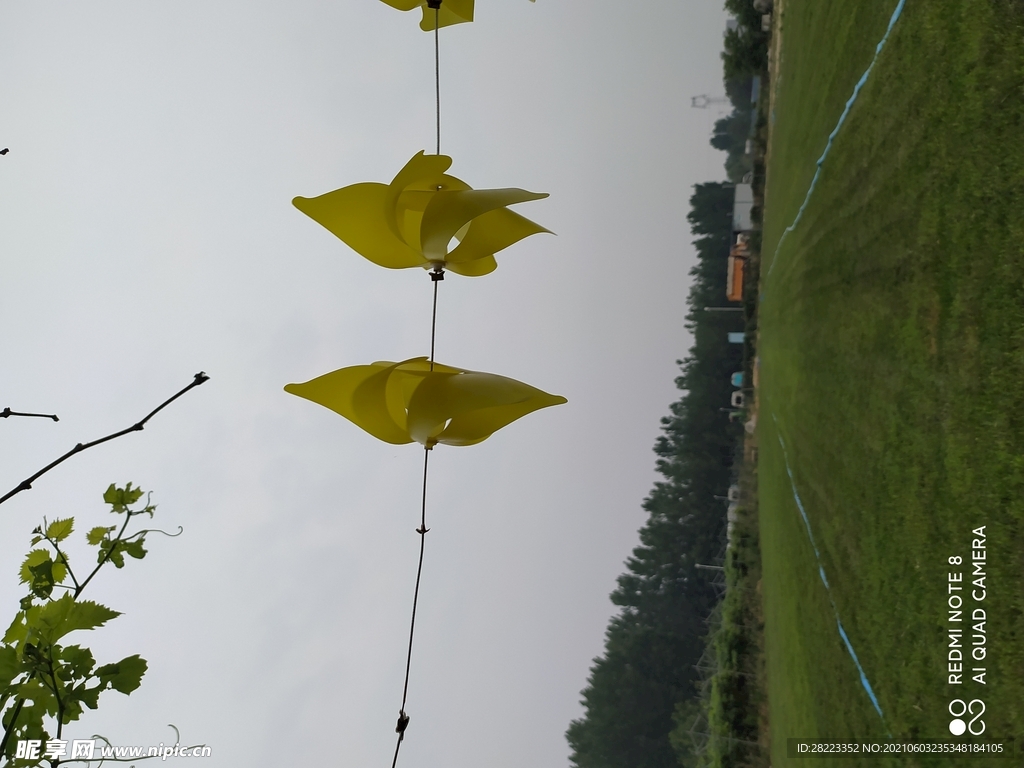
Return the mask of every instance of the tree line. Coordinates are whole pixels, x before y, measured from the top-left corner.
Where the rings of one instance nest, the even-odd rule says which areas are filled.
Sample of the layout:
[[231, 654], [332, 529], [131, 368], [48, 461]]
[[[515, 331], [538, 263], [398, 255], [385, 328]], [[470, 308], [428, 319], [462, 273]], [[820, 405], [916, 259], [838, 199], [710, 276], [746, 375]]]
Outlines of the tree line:
[[722, 305], [726, 293], [727, 257], [731, 243], [734, 187], [752, 167], [745, 147], [753, 125], [752, 76], [765, 74], [770, 34], [761, 30], [761, 17], [771, 0], [725, 0], [725, 8], [737, 20], [736, 29], [727, 31], [722, 56], [725, 91], [734, 109], [716, 123], [709, 143], [726, 153], [725, 170], [729, 181], [697, 184], [690, 200], [689, 220], [698, 258], [688, 296], [687, 328], [695, 340], [675, 382], [681, 394], [662, 421], [662, 433], [654, 447], [657, 469], [662, 477], [642, 504], [649, 516], [610, 600], [621, 609], [608, 623], [604, 654], [593, 661], [586, 688], [581, 692], [584, 715], [570, 724], [566, 734], [576, 768], [675, 768], [694, 764], [689, 741], [680, 734], [700, 709], [696, 667], [708, 641], [707, 619], [718, 601], [707, 570], [698, 570], [694, 564], [715, 562], [725, 546], [726, 508], [721, 499], [733, 475], [734, 452], [743, 429], [726, 414], [731, 390], [729, 374], [742, 369], [742, 347], [727, 342], [727, 332], [744, 330], [741, 313], [704, 312], [703, 307]]
[[704, 650], [706, 619], [717, 601], [708, 571], [695, 568], [695, 563], [708, 563], [720, 556], [725, 540], [725, 506], [721, 499], [730, 483], [734, 451], [742, 428], [728, 419], [731, 373], [741, 369], [741, 345], [729, 344], [726, 333], [742, 329], [742, 320], [731, 313], [705, 312], [702, 307], [721, 305], [726, 291], [726, 256], [730, 247], [733, 189], [729, 183], [709, 182], [696, 185], [688, 217], [698, 255], [688, 299], [687, 327], [695, 340], [688, 356], [681, 362], [676, 384], [682, 394], [662, 420], [662, 433], [654, 447], [660, 479], [642, 504], [649, 516], [610, 600], [622, 609], [608, 624], [604, 655], [595, 660], [582, 699], [585, 716], [572, 722], [566, 734], [577, 768], [677, 768], [680, 760], [670, 741], [675, 709], [697, 699], [695, 666]]

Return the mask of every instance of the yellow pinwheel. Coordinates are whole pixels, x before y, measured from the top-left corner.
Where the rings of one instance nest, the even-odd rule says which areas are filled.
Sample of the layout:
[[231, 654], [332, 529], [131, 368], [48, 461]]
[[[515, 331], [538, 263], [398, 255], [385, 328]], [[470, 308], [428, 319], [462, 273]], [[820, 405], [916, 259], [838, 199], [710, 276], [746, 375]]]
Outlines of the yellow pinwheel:
[[459, 446], [480, 443], [499, 429], [536, 410], [568, 402], [564, 397], [550, 394], [513, 379], [489, 373], [476, 372], [435, 363], [431, 364], [425, 356], [397, 363], [386, 361], [340, 369], [304, 383], [286, 385], [285, 391], [329, 408], [380, 440], [394, 444], [418, 442], [431, 449], [437, 443]]
[[[430, 3], [430, 0], [381, 0], [388, 5], [402, 11], [408, 11], [419, 7], [423, 7], [423, 16], [419, 27], [425, 31], [431, 31], [435, 29], [435, 22], [437, 27], [443, 27], [465, 22], [473, 22], [474, 6], [474, 0], [435, 0], [436, 5]], [[436, 16], [433, 9], [438, 6]]]
[[446, 155], [426, 155], [421, 151], [412, 158], [388, 185], [372, 182], [354, 184], [314, 198], [295, 197], [294, 206], [322, 225], [361, 255], [378, 265], [394, 269], [417, 267], [436, 270], [445, 269], [466, 276], [480, 276], [491, 272], [498, 266], [493, 254], [527, 237], [548, 230], [508, 209], [509, 205], [546, 198], [547, 193], [534, 193], [516, 188], [474, 190], [462, 181], [445, 173], [453, 161]]

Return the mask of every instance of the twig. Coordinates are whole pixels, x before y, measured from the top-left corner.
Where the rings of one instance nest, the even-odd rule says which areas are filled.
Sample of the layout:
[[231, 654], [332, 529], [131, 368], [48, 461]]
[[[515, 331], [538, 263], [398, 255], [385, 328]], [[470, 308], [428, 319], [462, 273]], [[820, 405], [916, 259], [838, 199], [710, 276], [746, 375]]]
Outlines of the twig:
[[[65, 566], [67, 573], [71, 578], [75, 586], [76, 590], [80, 591], [80, 586], [74, 574], [69, 561], [66, 555], [60, 548], [58, 542], [50, 538], [44, 531], [42, 534], [43, 538], [53, 547], [59, 558], [58, 562], [62, 563]], [[45, 517], [44, 524], [45, 526]]]
[[20, 492], [31, 488], [34, 481], [69, 458], [87, 449], [114, 439], [134, 431], [140, 431], [151, 418], [168, 405], [195, 387], [200, 385], [210, 378], [203, 372], [194, 375], [194, 381], [164, 402], [138, 422], [127, 428], [88, 443], [79, 443], [72, 449], [22, 482], [16, 487], [0, 498], [1, 504]]
[[110, 560], [117, 546], [118, 542], [122, 541], [124, 533], [132, 518], [131, 510], [126, 510], [125, 519], [116, 537], [112, 540], [111, 545], [100, 559], [98, 563], [93, 570], [80, 585], [76, 585], [76, 589], [73, 596], [76, 599], [101, 568]]
[[58, 704], [56, 740], [61, 738], [63, 724], [63, 719], [65, 708], [65, 703], [61, 698], [59, 691], [59, 685], [58, 678], [53, 661], [52, 644], [48, 650], [48, 658], [50, 675], [54, 685], [53, 692]]
[[[2, 739], [0, 739], [0, 756], [4, 755], [11, 735], [15, 732], [18, 718], [19, 717], [25, 702], [25, 698], [18, 698], [8, 725], [4, 732]], [[35, 672], [32, 672], [26, 681], [30, 680], [35, 676]]]
[[12, 416], [29, 417], [36, 417], [52, 419], [55, 422], [60, 421], [56, 414], [43, 414], [19, 412], [12, 411], [8, 406], [0, 413], [0, 418], [7, 418]]

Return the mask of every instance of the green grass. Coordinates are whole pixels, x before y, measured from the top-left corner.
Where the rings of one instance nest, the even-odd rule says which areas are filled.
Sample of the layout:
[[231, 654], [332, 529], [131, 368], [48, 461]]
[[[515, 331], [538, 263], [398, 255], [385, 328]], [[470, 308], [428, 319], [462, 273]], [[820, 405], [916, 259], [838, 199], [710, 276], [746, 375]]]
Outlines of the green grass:
[[[910, 0], [833, 149], [805, 215], [775, 256], [781, 233], [794, 219], [831, 130], [881, 38], [896, 2], [787, 0], [765, 199], [760, 317], [761, 393], [759, 490], [773, 766], [786, 765], [786, 737], [948, 738], [948, 701], [960, 697], [985, 699], [987, 737], [1024, 737], [1024, 133], [1024, 4], [1007, 0]], [[946, 685], [947, 557], [970, 555], [971, 529], [985, 524], [988, 535], [988, 686]], [[831, 607], [791, 491], [771, 412], [775, 413], [843, 623], [887, 717], [882, 724], [837, 633]], [[920, 761], [928, 765], [973, 765], [962, 759]]]

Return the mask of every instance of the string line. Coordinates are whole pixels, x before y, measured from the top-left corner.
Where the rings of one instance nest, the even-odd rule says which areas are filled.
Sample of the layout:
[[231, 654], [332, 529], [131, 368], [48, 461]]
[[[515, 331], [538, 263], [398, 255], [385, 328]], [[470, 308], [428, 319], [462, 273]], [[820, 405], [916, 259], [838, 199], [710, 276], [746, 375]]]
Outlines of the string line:
[[[429, 530], [425, 524], [428, 470], [429, 458], [431, 447], [427, 445], [424, 452], [424, 457], [421, 506], [421, 524], [417, 531], [421, 537], [421, 541], [410, 623], [410, 628], [402, 702], [396, 729], [398, 736], [391, 768], [395, 768], [409, 718], [405, 711], [407, 700], [415, 624], [425, 547], [425, 535]], [[433, 280], [433, 299], [430, 350], [430, 370], [433, 371], [435, 347], [438, 280]]]
[[421, 541], [411, 618], [402, 704], [396, 729], [398, 736], [392, 764], [392, 768], [396, 766], [401, 744], [404, 739], [405, 730], [409, 722], [409, 718], [405, 711], [407, 700], [415, 624], [425, 547], [425, 535], [428, 530], [425, 525], [426, 498], [427, 488], [428, 464], [430, 449], [426, 448], [424, 452], [424, 459], [421, 510], [421, 524], [417, 531], [421, 537]]
[[[426, 526], [426, 503], [429, 457], [432, 446], [427, 445], [424, 451], [424, 458], [421, 503], [421, 523], [417, 531], [420, 536], [420, 548], [411, 614], [410, 627], [402, 701], [396, 731], [398, 735], [391, 768], [396, 766], [400, 750], [409, 721], [409, 717], [405, 710], [408, 694], [417, 607], [425, 548], [425, 536], [429, 529]], [[435, 7], [435, 27], [434, 31], [435, 53], [436, 138], [436, 154], [440, 156], [440, 86], [439, 63], [439, 14], [440, 2]], [[443, 269], [437, 266], [431, 275], [433, 284], [433, 293], [429, 363], [431, 372], [434, 367], [438, 283], [443, 277]]]
[[430, 363], [430, 370], [433, 371], [435, 348], [436, 314], [437, 305], [438, 285], [439, 281], [435, 280], [433, 283], [433, 303], [431, 328]]
[[436, 103], [436, 129], [437, 135], [436, 154], [440, 156], [440, 92], [439, 69], [439, 5], [435, 9], [435, 41], [435, 81]]

